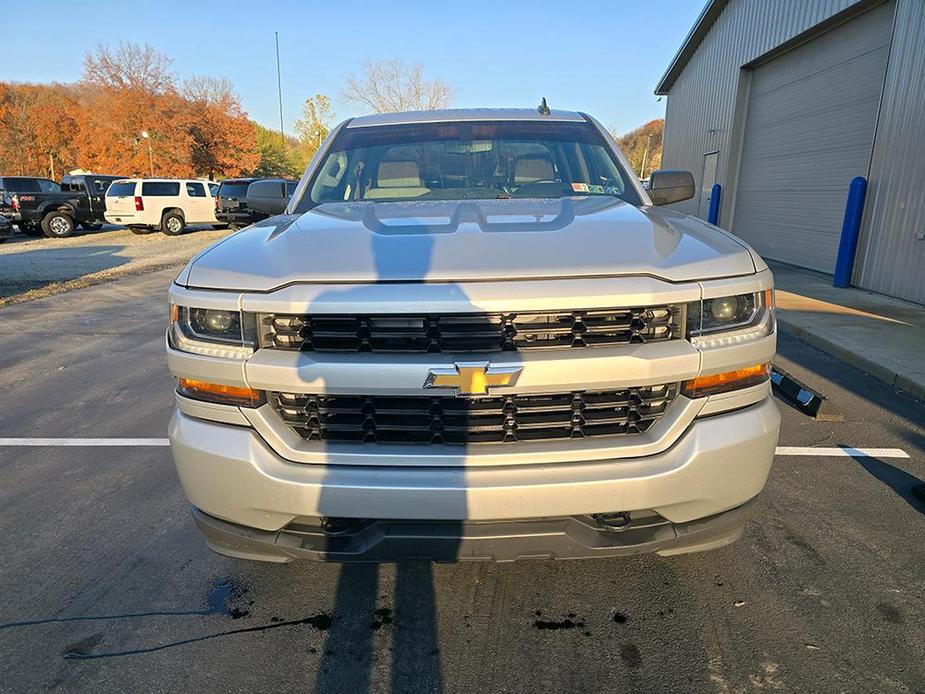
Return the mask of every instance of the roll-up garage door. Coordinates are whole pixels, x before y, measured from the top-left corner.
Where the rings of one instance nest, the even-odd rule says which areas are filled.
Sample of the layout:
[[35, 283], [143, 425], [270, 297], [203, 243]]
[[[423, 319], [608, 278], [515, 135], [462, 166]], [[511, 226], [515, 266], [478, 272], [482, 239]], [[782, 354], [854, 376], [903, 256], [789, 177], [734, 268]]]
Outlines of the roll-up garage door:
[[833, 272], [849, 183], [854, 176], [867, 176], [891, 40], [894, 3], [889, 1], [814, 38], [754, 69], [751, 82], [732, 230], [766, 257], [828, 273]]

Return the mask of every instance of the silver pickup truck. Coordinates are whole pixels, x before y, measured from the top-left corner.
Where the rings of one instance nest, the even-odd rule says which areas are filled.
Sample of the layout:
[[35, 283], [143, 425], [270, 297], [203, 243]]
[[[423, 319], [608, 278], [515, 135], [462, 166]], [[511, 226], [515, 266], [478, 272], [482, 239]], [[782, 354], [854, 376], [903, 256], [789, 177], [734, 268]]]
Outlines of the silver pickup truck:
[[720, 547], [737, 539], [769, 473], [781, 421], [769, 387], [769, 369], [776, 345], [772, 274], [759, 256], [733, 235], [660, 205], [689, 198], [696, 192], [689, 172], [658, 171], [645, 192], [608, 133], [594, 119], [577, 112], [475, 109], [375, 115], [351, 119], [336, 127], [315, 155], [284, 213], [228, 236], [191, 260], [170, 288], [169, 368], [177, 379], [176, 410], [169, 427], [172, 455], [198, 525], [212, 549], [229, 556], [280, 562], [302, 557], [340, 561], [572, 558], [651, 552], [668, 555]]

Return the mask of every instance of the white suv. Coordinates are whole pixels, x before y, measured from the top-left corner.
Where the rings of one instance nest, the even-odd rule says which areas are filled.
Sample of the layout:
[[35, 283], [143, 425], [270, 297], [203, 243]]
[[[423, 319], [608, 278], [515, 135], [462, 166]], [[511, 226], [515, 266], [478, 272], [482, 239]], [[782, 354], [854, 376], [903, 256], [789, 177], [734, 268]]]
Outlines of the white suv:
[[214, 200], [219, 184], [213, 181], [188, 179], [125, 179], [114, 181], [107, 190], [105, 219], [110, 223], [127, 225], [133, 233], [144, 234], [160, 229], [165, 234], [174, 236], [182, 234], [187, 225], [196, 224], [219, 225], [214, 213], [215, 207]]

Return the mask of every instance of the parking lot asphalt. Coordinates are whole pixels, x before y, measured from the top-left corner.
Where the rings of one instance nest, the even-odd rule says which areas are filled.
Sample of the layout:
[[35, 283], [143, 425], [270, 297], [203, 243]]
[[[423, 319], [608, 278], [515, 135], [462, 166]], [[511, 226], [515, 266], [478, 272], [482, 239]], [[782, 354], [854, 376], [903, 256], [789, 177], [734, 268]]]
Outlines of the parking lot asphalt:
[[[209, 552], [196, 532], [166, 447], [0, 447], [0, 595], [0, 691], [129, 691], [509, 692], [582, 691], [696, 692], [783, 691], [909, 692], [925, 690], [925, 506], [910, 490], [925, 477], [925, 405], [787, 335], [781, 335], [779, 366], [825, 393], [845, 418], [839, 422], [816, 422], [782, 402], [782, 446], [898, 447], [909, 459], [780, 456], [742, 541], [718, 551], [671, 558], [644, 556], [586, 561], [348, 566], [308, 563], [269, 565], [222, 558]], [[0, 437], [164, 437], [173, 397], [163, 346], [167, 288], [174, 270], [134, 277], [0, 309]]]
[[123, 227], [107, 225], [96, 231], [80, 231], [73, 237], [65, 239], [52, 239], [15, 234], [9, 241], [0, 245], [0, 306], [50, 295], [119, 278], [185, 264], [190, 257], [230, 232], [224, 229], [215, 230], [208, 226], [191, 227], [180, 237], [171, 237], [161, 233], [138, 235]]

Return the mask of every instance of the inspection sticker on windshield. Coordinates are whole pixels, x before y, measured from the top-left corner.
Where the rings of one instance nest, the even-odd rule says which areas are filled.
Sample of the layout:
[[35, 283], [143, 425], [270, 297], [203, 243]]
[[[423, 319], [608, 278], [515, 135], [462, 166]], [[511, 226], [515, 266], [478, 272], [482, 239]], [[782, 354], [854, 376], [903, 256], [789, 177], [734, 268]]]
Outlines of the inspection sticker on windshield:
[[583, 183], [573, 183], [571, 185], [573, 191], [578, 192], [602, 194], [617, 195], [621, 193], [620, 189], [614, 186], [606, 186]]

